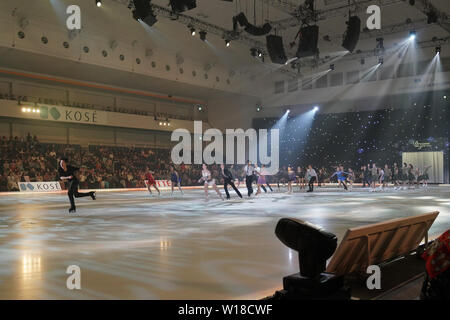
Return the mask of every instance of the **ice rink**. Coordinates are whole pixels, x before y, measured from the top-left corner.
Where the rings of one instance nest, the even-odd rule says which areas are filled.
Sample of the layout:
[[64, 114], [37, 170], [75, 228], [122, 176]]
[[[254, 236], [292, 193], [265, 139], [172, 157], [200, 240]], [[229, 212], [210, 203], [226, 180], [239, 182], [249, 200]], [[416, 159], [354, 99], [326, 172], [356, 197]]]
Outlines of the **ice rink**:
[[[68, 214], [68, 197], [64, 194], [17, 194], [0, 196], [0, 299], [215, 299], [260, 298], [281, 287], [282, 276], [298, 272], [298, 255], [283, 245], [274, 234], [276, 223], [281, 217], [294, 217], [308, 221], [336, 234], [340, 240], [348, 228], [438, 210], [440, 214], [431, 229], [430, 236], [437, 236], [450, 227], [450, 187], [431, 187], [427, 189], [375, 192], [359, 189], [347, 192], [337, 188], [320, 189], [313, 193], [298, 192], [296, 187], [292, 196], [276, 189], [271, 193], [241, 200], [232, 192], [230, 201], [221, 201], [215, 193], [210, 192], [210, 200], [206, 203], [202, 189], [187, 191], [183, 197], [177, 191], [172, 198], [167, 190], [159, 197], [150, 197], [147, 191], [98, 193], [95, 203], [89, 198], [77, 199], [77, 214]], [[81, 268], [81, 290], [68, 290], [66, 268], [75, 264]]]

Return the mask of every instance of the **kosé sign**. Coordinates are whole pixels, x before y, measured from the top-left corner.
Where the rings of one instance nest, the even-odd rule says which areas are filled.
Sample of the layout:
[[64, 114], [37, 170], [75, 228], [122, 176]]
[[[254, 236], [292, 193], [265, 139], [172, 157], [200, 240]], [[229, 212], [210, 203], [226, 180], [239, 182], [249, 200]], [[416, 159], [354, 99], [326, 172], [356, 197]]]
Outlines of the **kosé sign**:
[[51, 182], [18, 182], [19, 190], [22, 192], [45, 192], [58, 191], [62, 190], [59, 182], [55, 181]]

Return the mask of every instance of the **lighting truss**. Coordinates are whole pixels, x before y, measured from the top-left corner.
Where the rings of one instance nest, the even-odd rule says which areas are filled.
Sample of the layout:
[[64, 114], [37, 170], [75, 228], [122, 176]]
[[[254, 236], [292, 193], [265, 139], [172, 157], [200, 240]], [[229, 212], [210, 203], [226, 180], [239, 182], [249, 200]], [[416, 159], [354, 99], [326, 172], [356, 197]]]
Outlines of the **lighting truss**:
[[[150, 3], [154, 13], [156, 16], [178, 21], [178, 22], [183, 24], [189, 27], [193, 27], [197, 30], [204, 30], [209, 34], [213, 34], [220, 37], [235, 41], [238, 41], [243, 43], [250, 47], [254, 47], [259, 49], [265, 55], [267, 55], [266, 48], [266, 44], [260, 41], [254, 39], [248, 36], [241, 32], [233, 32], [224, 28], [190, 16], [181, 13], [175, 14], [169, 9], [165, 7]], [[126, 0], [111, 0], [126, 6], [129, 8], [133, 9], [134, 6], [132, 1]]]
[[[341, 5], [331, 8], [322, 10], [315, 10], [316, 21], [326, 20], [330, 18], [347, 16], [349, 11], [356, 13], [363, 12], [367, 9], [367, 6], [373, 4], [374, 0], [364, 0], [356, 2], [355, 0], [352, 4]], [[298, 26], [300, 26], [304, 20], [309, 18], [305, 16], [303, 10], [298, 10], [298, 5], [296, 10], [289, 12], [293, 17], [274, 21], [270, 21], [271, 27], [281, 30], [283, 30]], [[404, 2], [404, 0], [379, 0], [376, 4], [380, 6], [386, 6]], [[276, 0], [263, 0], [269, 2], [273, 2]], [[315, 21], [305, 21], [311, 23]]]
[[437, 18], [437, 24], [441, 27], [446, 31], [450, 33], [450, 21], [448, 15], [443, 12], [439, 10], [434, 6], [432, 4], [430, 0], [417, 0], [415, 6], [413, 7], [420, 11], [426, 15], [431, 11], [432, 11], [436, 14]]

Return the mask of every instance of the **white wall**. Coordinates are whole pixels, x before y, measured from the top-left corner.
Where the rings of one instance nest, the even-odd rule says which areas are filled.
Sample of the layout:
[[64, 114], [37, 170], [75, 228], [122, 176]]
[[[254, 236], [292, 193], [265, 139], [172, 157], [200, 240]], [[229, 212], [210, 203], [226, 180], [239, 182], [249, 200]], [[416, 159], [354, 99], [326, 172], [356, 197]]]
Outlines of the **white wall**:
[[[66, 86], [50, 85], [30, 81], [13, 79], [6, 77], [0, 77], [0, 94], [8, 94], [12, 93], [15, 97], [22, 96], [27, 96], [29, 101], [36, 101], [39, 97], [43, 103], [45, 99], [50, 99], [56, 102], [76, 103], [93, 105], [100, 109], [103, 107], [115, 107], [132, 110], [145, 111], [152, 115], [156, 109], [156, 113], [161, 113], [173, 115], [190, 119], [194, 113], [194, 105], [185, 103], [173, 103], [163, 102], [156, 99], [148, 98], [148, 99], [133, 97], [127, 95], [104, 93], [106, 92], [79, 89]], [[12, 87], [12, 92], [9, 91]]]

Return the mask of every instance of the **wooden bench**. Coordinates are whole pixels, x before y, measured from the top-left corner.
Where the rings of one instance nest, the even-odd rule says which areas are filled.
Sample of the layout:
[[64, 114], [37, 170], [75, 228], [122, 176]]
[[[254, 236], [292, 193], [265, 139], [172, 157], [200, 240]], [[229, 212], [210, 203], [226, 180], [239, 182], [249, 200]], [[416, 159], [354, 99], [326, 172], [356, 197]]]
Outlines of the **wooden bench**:
[[326, 272], [338, 275], [346, 275], [352, 273], [365, 273], [368, 265], [376, 265], [391, 259], [410, 253], [418, 248], [423, 239], [428, 243], [428, 231], [440, 212], [432, 212], [426, 214], [418, 215], [405, 218], [394, 219], [365, 226], [348, 229], [338, 248], [332, 257], [327, 267]]

